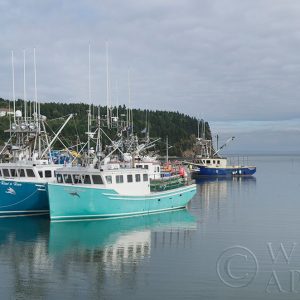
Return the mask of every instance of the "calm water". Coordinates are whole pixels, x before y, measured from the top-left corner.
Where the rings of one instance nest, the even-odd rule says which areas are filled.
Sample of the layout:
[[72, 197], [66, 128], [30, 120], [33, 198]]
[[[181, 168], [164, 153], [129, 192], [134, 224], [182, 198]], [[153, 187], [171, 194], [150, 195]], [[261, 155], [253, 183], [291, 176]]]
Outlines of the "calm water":
[[198, 184], [198, 192], [190, 204], [188, 211], [184, 210], [167, 213], [131, 218], [89, 222], [51, 223], [44, 217], [5, 219], [0, 220], [0, 283], [1, 299], [181, 299], [295, 299], [299, 297], [300, 285], [300, 157], [276, 156], [272, 157], [253, 157], [252, 161], [257, 165], [258, 171], [253, 179], [236, 180], [204, 181]]

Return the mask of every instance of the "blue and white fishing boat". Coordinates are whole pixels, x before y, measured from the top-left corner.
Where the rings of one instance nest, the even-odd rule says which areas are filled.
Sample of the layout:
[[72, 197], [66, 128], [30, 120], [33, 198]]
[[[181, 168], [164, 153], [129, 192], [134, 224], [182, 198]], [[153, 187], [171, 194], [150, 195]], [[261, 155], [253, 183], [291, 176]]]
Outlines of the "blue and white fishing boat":
[[220, 151], [229, 143], [234, 140], [235, 136], [230, 138], [220, 147], [215, 151], [213, 146], [212, 139], [205, 139], [205, 129], [204, 122], [205, 121], [201, 120], [202, 126], [202, 131], [200, 136], [199, 132], [200, 122], [198, 124], [198, 135], [195, 147], [196, 154], [193, 160], [183, 162], [189, 166], [192, 174], [191, 175], [193, 179], [197, 179], [202, 177], [219, 176], [252, 176], [256, 171], [256, 166], [244, 164], [236, 164], [232, 165], [228, 164], [228, 159], [219, 155]]
[[[53, 159], [49, 154], [49, 150], [55, 139], [45, 145], [46, 132], [40, 129], [40, 121], [29, 123], [22, 122], [22, 118], [18, 117], [9, 130], [11, 137], [9, 141], [0, 152], [1, 161], [0, 166], [0, 216], [7, 216], [49, 213], [49, 205], [47, 191], [47, 183], [56, 181], [55, 171], [64, 165], [54, 163]], [[40, 145], [40, 150], [36, 150], [34, 145]], [[17, 111], [18, 115], [22, 113]]]
[[253, 175], [256, 171], [256, 166], [240, 165], [227, 165], [227, 158], [215, 157], [211, 157], [207, 158], [199, 158], [188, 164], [192, 167], [192, 178], [197, 179], [198, 177], [209, 176], [249, 176]]

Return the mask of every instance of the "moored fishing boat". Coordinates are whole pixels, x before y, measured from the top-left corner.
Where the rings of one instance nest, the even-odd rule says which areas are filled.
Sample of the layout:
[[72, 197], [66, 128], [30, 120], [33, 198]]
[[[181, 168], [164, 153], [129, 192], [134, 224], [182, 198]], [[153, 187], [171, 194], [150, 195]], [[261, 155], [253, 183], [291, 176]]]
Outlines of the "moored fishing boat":
[[96, 218], [119, 217], [141, 214], [145, 214], [181, 208], [185, 207], [196, 193], [196, 184], [187, 184], [180, 187], [158, 192], [151, 192], [150, 185], [149, 171], [145, 169], [131, 168], [123, 168], [110, 170], [104, 168], [98, 169], [82, 167], [78, 168], [73, 167], [69, 168], [65, 167], [56, 171], [57, 183], [49, 183], [48, 189], [50, 208], [50, 216], [51, 220], [87, 218]]
[[[46, 135], [46, 131], [38, 130], [39, 126], [33, 125], [27, 126], [25, 122], [22, 129], [17, 125], [21, 122], [21, 118], [14, 123], [10, 129], [11, 139], [0, 152], [0, 216], [7, 216], [49, 213], [49, 205], [47, 191], [47, 183], [56, 181], [55, 171], [63, 166], [63, 164], [54, 163], [53, 159], [49, 153], [50, 147], [44, 144]], [[40, 150], [36, 150], [34, 145], [40, 144]]]
[[[133, 136], [124, 141], [121, 134], [119, 134], [119, 140], [112, 142], [111, 146], [105, 147], [105, 151], [102, 150], [101, 132], [107, 136], [100, 125], [103, 123], [107, 126], [107, 122], [99, 117], [96, 129], [92, 136], [97, 136], [95, 142], [96, 152], [88, 154], [85, 161], [81, 161], [80, 166], [74, 166], [64, 167], [56, 171], [57, 183], [48, 183], [48, 190], [50, 209], [50, 216], [51, 220], [61, 220], [121, 217], [142, 214], [146, 214], [182, 208], [184, 208], [196, 193], [196, 185], [176, 177], [172, 178], [172, 184], [168, 184], [167, 189], [153, 188], [156, 183], [160, 186], [167, 181], [161, 177], [161, 168], [156, 160], [141, 154], [141, 149], [138, 145], [132, 146], [130, 151], [123, 152], [124, 144], [131, 140]], [[121, 127], [118, 132], [125, 132]], [[128, 146], [124, 148], [128, 151]], [[117, 151], [120, 152], [117, 156]]]
[[194, 180], [202, 177], [219, 176], [252, 176], [256, 171], [256, 166], [245, 164], [228, 164], [228, 158], [220, 156], [220, 151], [229, 143], [234, 140], [235, 136], [230, 138], [220, 147], [215, 151], [211, 139], [206, 139], [205, 135], [205, 131], [204, 120], [201, 121], [202, 127], [202, 131], [201, 136], [199, 132], [200, 122], [198, 124], [198, 135], [195, 147], [196, 153], [194, 158], [190, 161], [184, 161], [185, 164], [189, 165], [191, 172], [191, 176]]
[[227, 165], [227, 158], [217, 158], [214, 157], [210, 158], [206, 158], [200, 159], [189, 164], [192, 166], [192, 178], [197, 179], [198, 177], [209, 176], [252, 176], [256, 171], [256, 166], [240, 165]]

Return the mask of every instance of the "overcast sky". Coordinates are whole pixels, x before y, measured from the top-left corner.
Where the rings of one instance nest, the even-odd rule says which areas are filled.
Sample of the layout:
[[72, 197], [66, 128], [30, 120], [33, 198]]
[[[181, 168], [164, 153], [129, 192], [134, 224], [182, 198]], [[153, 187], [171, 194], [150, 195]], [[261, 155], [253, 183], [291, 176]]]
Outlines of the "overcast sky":
[[278, 149], [284, 151], [295, 151], [300, 147], [300, 101], [300, 1], [294, 0], [183, 0], [75, 1], [31, 1], [11, 1], [1, 0], [0, 5], [0, 97], [12, 98], [10, 51], [14, 49], [16, 76], [16, 95], [21, 98], [23, 93], [23, 49], [27, 50], [27, 82], [28, 96], [33, 98], [32, 49], [36, 46], [38, 79], [38, 97], [41, 101], [88, 102], [88, 44], [91, 43], [92, 98], [94, 103], [106, 105], [106, 79], [105, 42], [109, 41], [109, 56], [112, 102], [127, 103], [127, 73], [129, 68], [131, 73], [133, 106], [152, 109], [175, 110], [203, 118], [211, 123], [213, 130], [226, 138], [230, 135], [237, 135], [236, 151]]

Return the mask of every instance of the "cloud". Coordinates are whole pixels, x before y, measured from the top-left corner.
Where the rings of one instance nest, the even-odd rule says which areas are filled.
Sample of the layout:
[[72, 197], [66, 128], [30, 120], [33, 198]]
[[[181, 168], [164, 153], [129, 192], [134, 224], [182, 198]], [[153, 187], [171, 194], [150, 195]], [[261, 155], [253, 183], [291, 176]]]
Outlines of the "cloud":
[[[300, 38], [300, 2], [294, 1], [264, 0], [194, 0], [140, 1], [136, 0], [124, 1], [75, 1], [63, 2], [55, 0], [41, 1], [1, 1], [0, 7], [2, 14], [0, 21], [0, 86], [1, 96], [7, 98], [11, 97], [10, 49], [15, 49], [16, 65], [16, 89], [18, 97], [22, 97], [22, 48], [28, 49], [28, 96], [33, 96], [32, 48], [37, 47], [38, 77], [38, 96], [43, 101], [87, 101], [88, 89], [88, 42], [92, 44], [92, 93], [94, 103], [105, 104], [106, 90], [105, 41], [109, 39], [111, 80], [112, 87], [119, 86], [119, 101], [127, 104], [127, 69], [131, 69], [133, 97], [134, 107], [171, 110], [177, 110], [196, 116], [201, 116], [210, 121], [251, 120], [279, 120], [299, 118], [300, 72], [300, 58], [299, 54]], [[112, 101], [116, 101], [116, 91]]]

